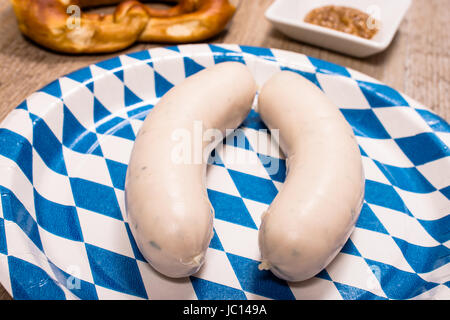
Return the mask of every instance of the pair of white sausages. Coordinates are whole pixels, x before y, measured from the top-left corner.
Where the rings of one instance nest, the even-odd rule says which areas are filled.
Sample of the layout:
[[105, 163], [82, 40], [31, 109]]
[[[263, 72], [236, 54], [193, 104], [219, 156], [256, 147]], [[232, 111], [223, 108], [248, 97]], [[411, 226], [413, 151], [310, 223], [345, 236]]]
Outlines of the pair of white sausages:
[[[280, 146], [287, 158], [288, 173], [284, 185], [262, 218], [259, 234], [259, 243], [262, 259], [259, 269], [269, 269], [277, 276], [288, 281], [301, 281], [314, 276], [329, 264], [349, 238], [359, 214], [363, 200], [364, 180], [360, 152], [351, 128], [340, 112], [315, 85], [294, 72], [283, 71], [274, 75], [261, 89], [258, 100], [258, 112], [269, 129], [279, 129]], [[161, 99], [144, 122], [135, 142], [127, 172], [125, 192], [127, 213], [133, 235], [142, 254], [157, 271], [169, 277], [182, 277], [191, 275], [198, 271], [204, 262], [205, 253], [212, 237], [214, 212], [206, 192], [206, 162], [178, 162], [173, 159], [173, 151], [179, 143], [173, 139], [175, 131], [192, 132], [194, 121], [202, 122], [203, 130], [218, 129], [223, 134], [229, 129], [237, 129], [250, 111], [257, 87], [252, 75], [245, 65], [235, 62], [225, 62], [199, 72], [173, 88]], [[204, 140], [201, 148], [208, 153], [216, 146]]]

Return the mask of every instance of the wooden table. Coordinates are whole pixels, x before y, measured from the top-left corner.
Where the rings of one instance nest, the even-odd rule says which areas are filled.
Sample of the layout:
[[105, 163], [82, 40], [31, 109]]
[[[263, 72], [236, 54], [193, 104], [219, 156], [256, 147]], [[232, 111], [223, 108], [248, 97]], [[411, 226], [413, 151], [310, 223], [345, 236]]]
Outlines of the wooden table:
[[[352, 68], [375, 78], [406, 94], [429, 107], [446, 120], [450, 122], [450, 43], [449, 30], [446, 26], [450, 18], [450, 2], [445, 0], [414, 0], [391, 46], [384, 52], [366, 59], [356, 59], [291, 40], [272, 28], [271, 24], [265, 20], [263, 13], [273, 0], [243, 0], [228, 31], [210, 41], [216, 43], [233, 43], [284, 49], [302, 53]], [[23, 38], [19, 33], [13, 11], [8, 1], [0, 0], [0, 121], [15, 107], [29, 95], [51, 81], [67, 73], [117, 54], [107, 55], [69, 56], [49, 52], [36, 46]], [[158, 45], [138, 44], [121, 53], [147, 49]], [[0, 284], [0, 299], [11, 299], [9, 295]]]

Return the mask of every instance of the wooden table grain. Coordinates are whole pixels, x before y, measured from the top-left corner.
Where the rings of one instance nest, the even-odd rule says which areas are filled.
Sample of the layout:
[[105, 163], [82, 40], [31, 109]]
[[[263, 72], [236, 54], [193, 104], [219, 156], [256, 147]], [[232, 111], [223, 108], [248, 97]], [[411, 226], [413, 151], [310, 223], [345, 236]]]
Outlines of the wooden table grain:
[[[414, 0], [391, 45], [386, 51], [366, 59], [358, 59], [329, 51], [291, 40], [273, 28], [264, 17], [264, 12], [273, 0], [241, 0], [241, 4], [228, 30], [210, 41], [216, 43], [232, 43], [277, 48], [294, 51], [352, 68], [375, 78], [406, 94], [430, 108], [446, 120], [450, 121], [450, 45], [449, 30], [446, 26], [450, 19], [450, 2], [446, 0]], [[46, 84], [63, 75], [88, 65], [118, 54], [73, 56], [54, 53], [39, 47], [22, 37], [18, 30], [14, 14], [8, 0], [0, 0], [0, 122], [15, 107], [29, 95]], [[119, 53], [125, 53], [155, 47], [159, 44], [139, 44]], [[0, 284], [0, 300], [12, 299], [7, 292]]]

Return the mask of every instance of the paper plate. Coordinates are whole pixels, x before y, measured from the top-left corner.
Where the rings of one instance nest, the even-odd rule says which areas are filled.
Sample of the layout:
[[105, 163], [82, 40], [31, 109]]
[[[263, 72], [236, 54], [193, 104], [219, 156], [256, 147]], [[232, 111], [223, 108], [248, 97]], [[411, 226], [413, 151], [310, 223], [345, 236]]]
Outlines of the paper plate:
[[[154, 49], [120, 56], [87, 67], [58, 79], [28, 98], [9, 114], [0, 127], [0, 282], [15, 299], [374, 299], [449, 298], [450, 213], [450, 126], [425, 107], [391, 88], [353, 70], [293, 52], [257, 47], [200, 44]], [[260, 86], [279, 69], [293, 70], [318, 85], [339, 107], [354, 130], [361, 150], [366, 178], [365, 202], [355, 230], [341, 252], [329, 266], [314, 278], [300, 283], [289, 283], [278, 279], [269, 272], [256, 269], [260, 258], [257, 242], [257, 234], [261, 215], [273, 200], [284, 181], [284, 160], [280, 157], [280, 170], [275, 175], [262, 165], [269, 155], [257, 149], [257, 140], [269, 135], [257, 113], [252, 111], [235, 137], [216, 149], [216, 161], [208, 167], [207, 179], [208, 193], [215, 210], [214, 235], [206, 256], [206, 263], [198, 273], [188, 278], [172, 280], [159, 275], [143, 259], [131, 235], [124, 206], [124, 179], [133, 142], [144, 119], [162, 95], [185, 78], [211, 65], [230, 60], [238, 61], [248, 65]], [[251, 165], [233, 163], [224, 155], [230, 150], [254, 160]]]

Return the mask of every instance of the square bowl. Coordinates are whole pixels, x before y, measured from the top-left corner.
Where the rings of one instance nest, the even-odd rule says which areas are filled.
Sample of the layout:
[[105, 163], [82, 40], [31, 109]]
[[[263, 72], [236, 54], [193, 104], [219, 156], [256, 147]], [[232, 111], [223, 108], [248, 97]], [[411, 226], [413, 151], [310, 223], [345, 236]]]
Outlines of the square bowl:
[[[288, 36], [297, 40], [357, 57], [366, 57], [385, 50], [391, 42], [403, 18], [411, 4], [411, 0], [305, 0], [301, 1], [295, 0], [276, 0], [266, 11], [265, 16], [275, 27]], [[371, 40], [332, 29], [305, 22], [304, 19], [311, 10], [326, 5], [330, 5], [345, 6], [355, 8], [367, 13], [381, 23], [380, 24], [379, 30]]]

